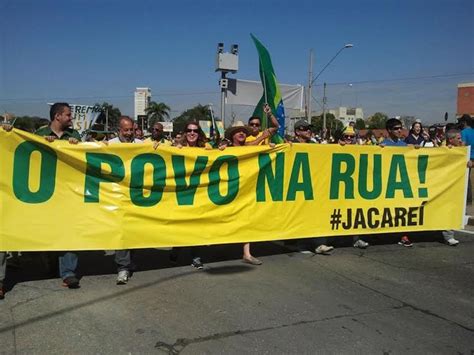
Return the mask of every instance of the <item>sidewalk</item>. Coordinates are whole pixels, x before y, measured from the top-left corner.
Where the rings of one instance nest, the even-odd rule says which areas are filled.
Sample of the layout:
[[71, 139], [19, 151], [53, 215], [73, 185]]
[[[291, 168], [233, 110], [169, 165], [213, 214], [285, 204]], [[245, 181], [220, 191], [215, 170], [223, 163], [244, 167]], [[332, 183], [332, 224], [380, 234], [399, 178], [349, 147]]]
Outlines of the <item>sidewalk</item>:
[[466, 221], [467, 223], [462, 230], [456, 230], [455, 233], [456, 238], [460, 237], [461, 236], [465, 236], [474, 238], [474, 207], [472, 204], [466, 206]]
[[466, 206], [466, 216], [469, 216], [468, 221], [468, 225], [470, 226], [474, 226], [474, 208], [472, 204], [470, 204]]

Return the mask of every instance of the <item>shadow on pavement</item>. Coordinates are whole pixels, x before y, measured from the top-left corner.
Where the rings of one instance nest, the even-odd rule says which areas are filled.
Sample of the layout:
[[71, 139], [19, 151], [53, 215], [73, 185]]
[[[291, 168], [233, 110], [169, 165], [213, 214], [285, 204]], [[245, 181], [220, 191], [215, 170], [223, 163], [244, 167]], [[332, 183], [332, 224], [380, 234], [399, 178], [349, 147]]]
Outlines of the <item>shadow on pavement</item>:
[[229, 266], [223, 266], [208, 268], [209, 269], [204, 269], [205, 272], [212, 275], [225, 275], [244, 272], [252, 271], [257, 266], [236, 265], [233, 265]]
[[195, 274], [196, 270], [191, 270], [179, 274], [170, 276], [152, 281], [138, 286], [132, 287], [127, 286], [117, 287], [122, 291], [96, 298], [92, 300], [65, 307], [56, 311], [32, 317], [26, 320], [8, 326], [0, 327], [0, 333], [8, 332], [20, 328], [20, 327], [41, 321], [77, 310], [88, 306], [102, 302], [106, 302], [118, 297], [121, 297], [141, 290], [149, 287], [159, 285], [175, 279]]
[[[57, 257], [60, 253], [32, 252], [25, 252], [20, 255], [22, 256], [7, 260], [7, 270], [5, 284], [7, 292], [12, 290], [16, 284], [23, 282], [59, 278]], [[178, 257], [177, 263], [172, 263], [169, 258], [170, 251], [158, 249], [139, 249], [133, 250], [133, 260], [135, 264], [134, 272], [161, 269], [178, 266], [191, 265], [191, 257], [190, 248], [181, 248]], [[105, 251], [84, 251], [79, 253], [79, 264], [77, 273], [80, 277], [92, 275], [105, 275], [114, 274], [118, 271], [114, 261], [114, 255], [105, 255]], [[200, 248], [200, 255], [204, 264], [230, 260], [235, 260], [240, 263], [242, 256], [242, 243], [235, 244], [204, 246]], [[270, 242], [251, 243], [252, 254], [259, 256], [264, 256], [288, 253], [288, 249], [283, 246]], [[218, 271], [211, 272], [217, 274], [244, 272], [253, 268], [242, 265]]]
[[[20, 257], [7, 260], [7, 276], [5, 282], [5, 287], [8, 292], [17, 284], [22, 282], [58, 278], [58, 269], [54, 252], [52, 258], [45, 257], [46, 252], [26, 252]], [[138, 249], [133, 251], [133, 259], [136, 265], [135, 271], [143, 271], [167, 268], [177, 266], [191, 265], [191, 257], [190, 248], [183, 248], [178, 255], [177, 263], [172, 263], [169, 258], [170, 251], [158, 249]], [[106, 256], [104, 251], [86, 251], [78, 253], [79, 259], [78, 276], [115, 274], [117, 272], [113, 255]], [[206, 246], [201, 247], [199, 253], [204, 264], [232, 260], [240, 263], [242, 256], [242, 243]], [[258, 257], [288, 253], [295, 250], [296, 240], [289, 240], [284, 243], [264, 242], [251, 243], [252, 254]], [[373, 245], [397, 244], [402, 234], [397, 234], [366, 235], [362, 238]], [[414, 232], [406, 233], [414, 243], [421, 242], [438, 242], [443, 240], [440, 231], [434, 232]], [[217, 274], [236, 273], [250, 271], [254, 267], [242, 265], [207, 268], [204, 270], [211, 274]], [[352, 237], [333, 237], [328, 239], [328, 244], [337, 248], [352, 247]]]

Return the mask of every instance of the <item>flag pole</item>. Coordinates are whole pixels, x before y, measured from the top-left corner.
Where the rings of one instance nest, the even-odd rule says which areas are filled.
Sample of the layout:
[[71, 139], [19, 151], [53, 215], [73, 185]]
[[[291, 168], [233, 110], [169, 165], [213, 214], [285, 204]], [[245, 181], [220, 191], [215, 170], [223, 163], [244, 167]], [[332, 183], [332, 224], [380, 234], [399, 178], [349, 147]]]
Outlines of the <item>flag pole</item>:
[[212, 104], [209, 104], [208, 107], [210, 114], [211, 118], [211, 122], [212, 134], [210, 134], [211, 138], [215, 138], [216, 140], [220, 139], [220, 133], [218, 129], [216, 121], [214, 115]]
[[[262, 70], [263, 82], [264, 93], [265, 103], [263, 104], [268, 104], [267, 90], [266, 87], [265, 72], [266, 71]], [[268, 116], [265, 113], [266, 121], [266, 128], [270, 127], [269, 126]], [[261, 60], [260, 62], [260, 66], [262, 69]]]

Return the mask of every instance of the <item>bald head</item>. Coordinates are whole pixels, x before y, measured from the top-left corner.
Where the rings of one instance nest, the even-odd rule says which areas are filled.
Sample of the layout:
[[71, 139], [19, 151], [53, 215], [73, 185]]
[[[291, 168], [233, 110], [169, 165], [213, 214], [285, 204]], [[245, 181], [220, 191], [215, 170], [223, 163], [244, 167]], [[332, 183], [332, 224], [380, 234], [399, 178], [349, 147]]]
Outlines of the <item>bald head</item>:
[[134, 130], [134, 122], [130, 117], [126, 116], [121, 116], [119, 119], [119, 138], [121, 142], [133, 142], [135, 137]]

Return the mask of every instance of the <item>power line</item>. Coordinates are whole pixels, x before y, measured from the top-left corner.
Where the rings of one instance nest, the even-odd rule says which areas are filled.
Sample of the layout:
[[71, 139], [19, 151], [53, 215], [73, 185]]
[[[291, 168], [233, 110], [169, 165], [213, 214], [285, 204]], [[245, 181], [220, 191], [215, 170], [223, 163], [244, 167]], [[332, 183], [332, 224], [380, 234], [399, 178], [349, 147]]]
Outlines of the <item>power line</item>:
[[[352, 81], [328, 83], [326, 84], [332, 86], [354, 84], [363, 84], [408, 81], [445, 78], [450, 78], [463, 76], [474, 75], [474, 72], [469, 72], [465, 73], [456, 73], [436, 75], [411, 77], [407, 77], [387, 79], [379, 79], [356, 81]], [[63, 97], [41, 97], [19, 98], [0, 98], [0, 102], [22, 102], [45, 101], [49, 101], [53, 99], [66, 101], [69, 100], [95, 100], [118, 99], [130, 99], [133, 95], [132, 91], [129, 95], [96, 96]], [[207, 95], [216, 95], [220, 93], [217, 91], [197, 91], [195, 92], [158, 92], [153, 94], [156, 96], [184, 96]], [[321, 86], [324, 84], [313, 85], [316, 86]]]
[[[0, 101], [9, 102], [20, 102], [24, 101], [28, 102], [37, 101], [49, 101], [53, 99], [57, 100], [94, 100], [117, 99], [129, 99], [133, 97], [133, 92], [128, 95], [102, 96], [92, 96], [70, 97], [41, 97], [19, 98], [0, 98]], [[191, 92], [183, 93], [169, 92], [171, 93], [164, 92], [160, 93], [160, 92], [153, 94], [156, 96], [187, 96], [219, 94], [219, 91], [203, 91], [201, 92]]]
[[[395, 78], [391, 79], [378, 79], [361, 81], [339, 82], [331, 83], [327, 83], [327, 85], [331, 85], [333, 86], [337, 85], [360, 84], [373, 83], [390, 82], [417, 80], [433, 79], [440, 78], [446, 78], [464, 76], [470, 75], [474, 75], [474, 72], [469, 72], [467, 73], [457, 73], [438, 75], [425, 76], [413, 77]], [[315, 86], [321, 86], [324, 84], [319, 84]]]

